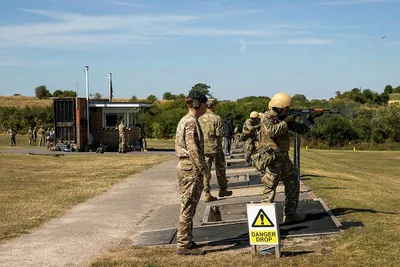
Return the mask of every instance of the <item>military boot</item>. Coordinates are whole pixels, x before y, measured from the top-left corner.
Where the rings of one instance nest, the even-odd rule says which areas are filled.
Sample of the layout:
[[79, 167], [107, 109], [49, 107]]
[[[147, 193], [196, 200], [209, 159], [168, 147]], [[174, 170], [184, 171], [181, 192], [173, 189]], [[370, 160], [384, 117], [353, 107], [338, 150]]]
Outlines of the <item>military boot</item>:
[[209, 202], [217, 200], [217, 197], [212, 196], [210, 192], [205, 192], [205, 202]]
[[306, 215], [302, 214], [293, 214], [295, 215], [291, 215], [285, 216], [283, 218], [283, 224], [288, 225], [288, 224], [292, 224], [298, 222], [304, 221], [306, 217]]
[[233, 192], [226, 189], [220, 189], [219, 193], [219, 197], [231, 196]]

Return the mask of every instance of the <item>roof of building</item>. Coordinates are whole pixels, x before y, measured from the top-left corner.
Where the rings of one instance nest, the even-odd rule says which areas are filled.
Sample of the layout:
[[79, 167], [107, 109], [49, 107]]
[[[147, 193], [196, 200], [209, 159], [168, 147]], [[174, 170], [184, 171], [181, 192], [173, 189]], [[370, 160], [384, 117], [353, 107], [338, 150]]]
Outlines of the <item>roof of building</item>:
[[118, 108], [122, 107], [127, 108], [149, 107], [153, 104], [151, 104], [138, 102], [118, 102], [98, 101], [94, 101], [90, 100], [89, 103], [89, 107], [104, 108], [108, 108], [106, 107], [113, 108]]

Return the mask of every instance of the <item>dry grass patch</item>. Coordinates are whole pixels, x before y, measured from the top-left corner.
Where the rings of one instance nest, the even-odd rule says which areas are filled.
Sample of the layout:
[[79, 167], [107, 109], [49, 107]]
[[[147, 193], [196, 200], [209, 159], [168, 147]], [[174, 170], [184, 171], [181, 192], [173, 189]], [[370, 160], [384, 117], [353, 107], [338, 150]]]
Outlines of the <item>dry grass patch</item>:
[[48, 107], [52, 105], [53, 101], [51, 98], [45, 99], [39, 99], [35, 97], [21, 96], [0, 96], [0, 107], [18, 107], [20, 108], [28, 106], [33, 106]]
[[106, 191], [114, 185], [134, 174], [171, 158], [167, 155], [149, 155], [145, 157], [132, 155], [115, 156], [101, 155], [76, 155], [56, 157], [0, 154], [0, 167], [1, 171], [0, 182], [0, 240], [14, 237], [31, 229], [54, 217], [59, 216], [70, 207], [102, 193]]
[[246, 244], [236, 244], [225, 247], [204, 247], [209, 253], [204, 256], [195, 256], [187, 257], [175, 255], [175, 247], [131, 247], [127, 246], [114, 249], [102, 257], [95, 260], [91, 266], [150, 266], [154, 267], [169, 266], [325, 266], [400, 266], [400, 228], [398, 224], [400, 217], [400, 207], [399, 152], [366, 152], [315, 150], [302, 151], [301, 157], [302, 171], [306, 184], [311, 187], [315, 194], [325, 200], [344, 227], [352, 223], [362, 223], [363, 227], [351, 227], [346, 229], [342, 235], [291, 239], [283, 240], [282, 259], [276, 259], [272, 256], [253, 256]]

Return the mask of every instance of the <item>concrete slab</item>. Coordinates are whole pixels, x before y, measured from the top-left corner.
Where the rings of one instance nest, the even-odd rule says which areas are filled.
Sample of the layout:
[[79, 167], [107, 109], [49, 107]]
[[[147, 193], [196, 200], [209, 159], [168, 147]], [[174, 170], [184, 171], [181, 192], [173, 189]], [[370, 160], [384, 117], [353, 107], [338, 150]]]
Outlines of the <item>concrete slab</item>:
[[[255, 173], [236, 173], [232, 174], [227, 174], [228, 185], [230, 189], [235, 188], [236, 188], [252, 186], [257, 186], [261, 185], [261, 179], [259, 174]], [[219, 189], [219, 186], [216, 179], [212, 179], [211, 182], [211, 189]]]
[[[336, 219], [329, 214], [320, 200], [304, 200], [299, 202], [298, 212], [302, 214], [307, 214], [305, 221], [289, 225], [281, 225], [280, 228], [281, 237], [284, 238], [308, 236], [340, 233], [339, 225], [336, 224]], [[202, 226], [194, 227], [193, 231], [194, 241], [201, 243], [214, 242], [222, 243], [236, 241], [249, 241], [247, 219], [243, 219], [233, 223], [231, 222]], [[176, 243], [175, 234], [171, 228], [167, 230], [158, 230], [141, 233], [135, 237], [136, 241], [135, 244], [148, 245], [160, 244], [163, 239], [165, 243], [169, 239], [173, 241], [163, 244], [172, 244]], [[284, 202], [277, 202], [278, 221], [282, 222], [282, 213]], [[239, 208], [245, 208], [245, 205], [240, 205]]]

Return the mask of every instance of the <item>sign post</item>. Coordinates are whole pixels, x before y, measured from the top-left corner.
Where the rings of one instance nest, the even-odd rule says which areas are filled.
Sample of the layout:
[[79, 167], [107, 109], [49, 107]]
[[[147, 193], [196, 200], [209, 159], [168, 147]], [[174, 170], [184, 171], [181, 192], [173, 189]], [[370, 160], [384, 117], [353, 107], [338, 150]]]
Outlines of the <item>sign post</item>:
[[251, 244], [253, 253], [257, 252], [256, 246], [275, 246], [275, 252], [276, 258], [280, 258], [280, 242], [279, 229], [277, 220], [276, 205], [275, 203], [263, 203], [259, 204], [247, 204], [247, 213], [249, 232], [250, 246]]

